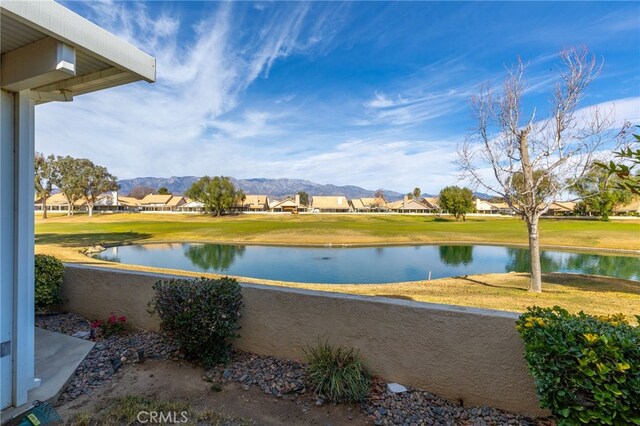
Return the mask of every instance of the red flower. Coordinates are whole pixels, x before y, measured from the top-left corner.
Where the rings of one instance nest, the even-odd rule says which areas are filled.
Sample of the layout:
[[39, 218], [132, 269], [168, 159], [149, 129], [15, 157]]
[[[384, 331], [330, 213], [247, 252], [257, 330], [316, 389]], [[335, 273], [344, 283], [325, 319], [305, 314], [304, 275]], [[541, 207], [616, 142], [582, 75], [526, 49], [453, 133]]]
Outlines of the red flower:
[[92, 328], [95, 329], [99, 328], [101, 326], [102, 322], [101, 320], [96, 320], [92, 322], [91, 325]]
[[126, 316], [121, 316], [120, 318], [119, 316], [119, 321], [123, 323], [126, 322]]

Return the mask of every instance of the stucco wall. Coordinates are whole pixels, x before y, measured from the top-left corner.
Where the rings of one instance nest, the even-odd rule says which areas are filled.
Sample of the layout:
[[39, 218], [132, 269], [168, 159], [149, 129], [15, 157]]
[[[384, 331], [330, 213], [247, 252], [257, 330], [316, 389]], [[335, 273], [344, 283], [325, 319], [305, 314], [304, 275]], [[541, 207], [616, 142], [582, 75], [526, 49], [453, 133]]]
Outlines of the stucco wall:
[[[388, 381], [414, 386], [468, 405], [488, 405], [519, 413], [542, 415], [546, 413], [539, 408], [533, 381], [526, 368], [521, 340], [515, 329], [516, 314], [497, 311], [378, 298], [247, 284], [243, 284], [244, 310], [242, 320], [241, 338], [235, 344], [240, 350], [295, 359], [303, 358], [302, 348], [318, 339], [329, 339], [331, 343], [359, 348], [369, 369]], [[127, 316], [130, 325], [157, 331], [158, 319], [147, 314], [146, 306], [153, 294], [152, 286], [158, 279], [169, 276], [68, 266], [63, 287], [64, 308], [91, 318], [106, 318], [111, 311]]]

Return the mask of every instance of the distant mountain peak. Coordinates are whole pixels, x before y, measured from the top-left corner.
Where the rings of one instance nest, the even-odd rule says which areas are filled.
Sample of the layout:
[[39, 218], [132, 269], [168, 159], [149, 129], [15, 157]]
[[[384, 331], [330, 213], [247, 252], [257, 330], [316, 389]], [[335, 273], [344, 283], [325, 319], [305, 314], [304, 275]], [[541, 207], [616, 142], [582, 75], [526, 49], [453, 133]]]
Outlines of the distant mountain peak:
[[[285, 178], [276, 179], [262, 178], [237, 179], [230, 177], [235, 186], [241, 189], [248, 194], [254, 194], [267, 195], [276, 199], [294, 195], [301, 191], [307, 192], [310, 196], [335, 195], [345, 195], [348, 199], [373, 197], [376, 190], [369, 190], [353, 185], [343, 185], [321, 184], [306, 180]], [[156, 190], [161, 187], [165, 187], [174, 194], [182, 194], [200, 177], [192, 176], [173, 176], [168, 178], [156, 177], [141, 177], [119, 180], [121, 194], [128, 194], [136, 186], [147, 186]], [[405, 195], [394, 191], [384, 190], [385, 197], [389, 200], [401, 199]]]

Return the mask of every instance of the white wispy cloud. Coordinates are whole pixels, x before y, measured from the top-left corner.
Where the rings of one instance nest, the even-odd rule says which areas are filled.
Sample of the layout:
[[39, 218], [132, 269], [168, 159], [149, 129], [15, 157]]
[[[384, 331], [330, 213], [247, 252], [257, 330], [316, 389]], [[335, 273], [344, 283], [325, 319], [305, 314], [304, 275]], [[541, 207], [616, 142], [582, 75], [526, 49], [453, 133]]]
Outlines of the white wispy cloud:
[[220, 141], [210, 135], [220, 133], [228, 140], [278, 134], [277, 125], [270, 119], [283, 116], [277, 112], [245, 111], [239, 119], [224, 116], [237, 108], [242, 95], [256, 79], [265, 78], [276, 60], [304, 49], [308, 40], [298, 40], [309, 5], [301, 3], [286, 9], [280, 9], [265, 22], [261, 34], [238, 45], [237, 34], [242, 22], [231, 3], [220, 3], [210, 16], [204, 18], [193, 28], [193, 41], [185, 41], [181, 31], [179, 18], [170, 16], [168, 12], [153, 16], [144, 3], [104, 1], [87, 3], [92, 20], [155, 56], [157, 60], [158, 79], [155, 84], [139, 83], [77, 98], [73, 103], [61, 104], [51, 103], [38, 107], [37, 136], [37, 150], [91, 158], [106, 165], [120, 177], [130, 177], [143, 174], [185, 173], [189, 168], [202, 172], [215, 173], [216, 164], [203, 164], [200, 150], [218, 150]]

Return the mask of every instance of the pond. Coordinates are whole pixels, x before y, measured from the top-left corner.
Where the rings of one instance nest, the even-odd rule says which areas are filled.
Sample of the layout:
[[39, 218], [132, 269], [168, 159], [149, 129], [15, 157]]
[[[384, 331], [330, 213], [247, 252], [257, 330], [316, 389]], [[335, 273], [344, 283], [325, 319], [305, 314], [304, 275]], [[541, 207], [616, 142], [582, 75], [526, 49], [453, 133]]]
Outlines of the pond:
[[[200, 272], [208, 272], [272, 280], [334, 284], [383, 283], [424, 280], [447, 277], [485, 273], [528, 272], [530, 268], [528, 249], [496, 246], [446, 245], [429, 245], [366, 247], [297, 247], [189, 243], [171, 243], [121, 246], [110, 248], [93, 256], [102, 260], [122, 263]], [[593, 274], [635, 280], [640, 280], [640, 258], [636, 256], [544, 250], [541, 254], [542, 272], [559, 272]]]

